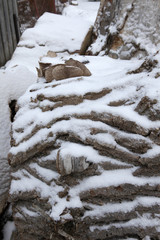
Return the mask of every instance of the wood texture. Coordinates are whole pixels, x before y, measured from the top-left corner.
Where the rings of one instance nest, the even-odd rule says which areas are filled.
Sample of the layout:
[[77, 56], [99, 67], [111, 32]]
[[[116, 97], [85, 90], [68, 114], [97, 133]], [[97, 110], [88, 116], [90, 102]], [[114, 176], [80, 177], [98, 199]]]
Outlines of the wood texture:
[[0, 0], [0, 56], [0, 66], [3, 66], [11, 57], [15, 49], [20, 36], [18, 20], [18, 15], [17, 4], [16, 0]]

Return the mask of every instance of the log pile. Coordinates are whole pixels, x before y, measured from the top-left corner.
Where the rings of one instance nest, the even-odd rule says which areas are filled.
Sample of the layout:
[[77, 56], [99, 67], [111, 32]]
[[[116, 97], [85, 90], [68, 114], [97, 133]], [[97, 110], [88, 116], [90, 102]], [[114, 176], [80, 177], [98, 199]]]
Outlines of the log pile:
[[[106, 81], [107, 74], [104, 79], [99, 72], [98, 85], [93, 76], [87, 77], [78, 77], [54, 81], [49, 83], [42, 81], [32, 86], [18, 102], [18, 109], [12, 130], [12, 148], [9, 155], [9, 159], [12, 170], [12, 177], [10, 193], [13, 207], [13, 214], [16, 227], [15, 239], [32, 240], [47, 239], [62, 240], [66, 239], [77, 240], [94, 240], [105, 239], [109, 240], [122, 239], [160, 239], [160, 141], [159, 137], [160, 129], [159, 113], [158, 106], [160, 99], [152, 99], [141, 80], [141, 75], [137, 75], [136, 81], [134, 74], [123, 75], [123, 81], [110, 83], [111, 79]], [[121, 71], [113, 77], [120, 77]]]

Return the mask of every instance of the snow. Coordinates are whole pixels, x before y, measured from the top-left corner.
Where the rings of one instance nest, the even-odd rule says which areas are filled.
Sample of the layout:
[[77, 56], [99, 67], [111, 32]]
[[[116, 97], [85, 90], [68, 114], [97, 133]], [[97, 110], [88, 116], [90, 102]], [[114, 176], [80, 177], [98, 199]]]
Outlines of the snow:
[[[89, 133], [89, 128], [92, 127], [96, 127], [97, 124], [89, 120], [87, 121], [83, 120], [71, 119], [70, 121], [66, 121], [64, 120], [60, 122], [55, 123], [51, 128], [42, 128], [41, 130], [34, 134], [32, 138], [31, 138], [26, 142], [22, 142], [17, 146], [12, 148], [10, 151], [12, 154], [15, 154], [19, 152], [24, 152], [31, 147], [32, 147], [38, 143], [43, 142], [50, 141], [54, 141], [54, 140], [56, 137], [56, 132], [58, 132], [62, 131], [67, 133], [71, 128], [72, 125], [72, 131], [76, 134], [80, 136], [84, 139], [88, 137]], [[21, 141], [30, 134], [30, 132], [31, 128], [29, 126], [29, 132], [27, 127], [27, 132], [24, 131], [22, 134], [17, 132], [14, 132], [14, 136], [17, 141], [15, 142], [19, 143]], [[39, 119], [48, 119], [50, 116], [50, 114], [49, 114], [43, 117], [44, 118], [39, 115], [38, 114]], [[48, 138], [49, 133], [53, 132], [53, 137]], [[104, 143], [105, 142], [111, 143], [109, 139], [105, 139]], [[113, 139], [111, 135], [110, 138], [113, 142]], [[60, 118], [64, 115], [60, 115], [59, 118]], [[44, 126], [42, 125], [44, 124], [40, 123], [41, 126]], [[70, 113], [71, 112], [67, 113], [70, 114]], [[109, 135], [110, 134], [106, 135], [109, 136]], [[87, 125], [88, 123], [88, 127]]]
[[140, 226], [144, 228], [149, 227], [158, 227], [160, 223], [160, 222], [159, 218], [152, 218], [151, 213], [148, 217], [148, 214], [143, 214], [143, 215], [139, 217], [128, 221], [129, 222], [123, 223], [116, 223], [110, 224], [106, 226], [105, 225], [103, 226], [92, 226], [91, 225], [90, 230], [93, 231], [96, 229], [101, 230], [99, 231], [106, 230], [107, 230], [112, 227], [120, 228], [127, 227], [131, 228], [134, 227], [132, 228], [140, 227]]
[[3, 230], [4, 237], [3, 240], [10, 240], [11, 238], [12, 233], [15, 229], [15, 225], [14, 222], [10, 221], [7, 221], [7, 222], [4, 227]]
[[[97, 163], [100, 162], [105, 162], [114, 163], [118, 165], [125, 165], [125, 163], [120, 163], [122, 162], [109, 158], [110, 157], [101, 156], [97, 153], [99, 152], [97, 151], [90, 146], [85, 146], [81, 144], [72, 143], [68, 142], [62, 142], [61, 145], [60, 152], [61, 150], [61, 155], [62, 157], [68, 154], [74, 157], [85, 157], [87, 162]], [[126, 164], [126, 166], [130, 166], [132, 165]]]
[[92, 50], [93, 54], [95, 54], [101, 51], [102, 46], [105, 44], [106, 40], [106, 36], [101, 35], [100, 34], [96, 40], [96, 42], [92, 44]]
[[[54, 198], [57, 194], [58, 192], [63, 190], [64, 189], [60, 186], [56, 186], [55, 183], [50, 186], [46, 187], [47, 185], [42, 181], [38, 179], [31, 175], [28, 171], [24, 170], [20, 171], [20, 170], [15, 173], [12, 173], [12, 176], [20, 179], [18, 180], [12, 180], [10, 194], [13, 194], [19, 192], [19, 194], [22, 192], [26, 191], [30, 191], [34, 190], [43, 198], [47, 198], [52, 197], [52, 199], [54, 202], [55, 200]], [[44, 173], [43, 171], [42, 174]], [[51, 196], [55, 196], [53, 197]]]
[[[18, 147], [12, 148], [11, 152], [15, 154], [16, 152], [20, 151], [24, 152], [30, 147], [36, 144], [40, 141], [47, 139], [49, 132], [57, 132], [63, 129], [63, 131], [68, 131], [67, 126], [64, 120], [64, 125], [60, 126], [61, 123], [56, 123], [50, 129], [46, 129], [44, 126], [57, 119], [61, 118], [65, 116], [70, 116], [74, 114], [83, 115], [93, 112], [100, 113], [105, 113], [106, 120], [110, 114], [123, 118], [135, 123], [145, 129], [146, 134], [153, 128], [160, 128], [160, 121], [151, 121], [145, 116], [139, 115], [137, 112], [133, 111], [136, 106], [135, 102], [137, 98], [147, 95], [152, 98], [156, 96], [157, 100], [160, 93], [159, 82], [152, 76], [153, 72], [148, 76], [144, 73], [132, 75], [126, 75], [129, 69], [133, 69], [134, 66], [138, 66], [141, 62], [136, 60], [124, 61], [122, 66], [120, 60], [114, 60], [107, 57], [83, 57], [75, 55], [75, 59], [81, 60], [85, 58], [85, 59], [89, 60], [88, 68], [91, 70], [92, 74], [91, 78], [84, 77], [76, 79], [77, 78], [68, 79], [51, 83], [48, 85], [42, 82], [37, 88], [38, 84], [34, 84], [19, 100], [21, 108], [16, 117], [15, 123], [13, 123], [14, 135], [17, 144], [30, 134], [36, 125], [44, 127], [37, 133], [26, 143], [21, 143]], [[79, 105], [63, 106], [63, 108], [56, 108], [50, 112], [51, 111], [42, 111], [33, 100], [36, 100], [37, 96], [42, 94], [49, 98], [53, 96], [57, 98], [65, 94], [66, 97], [70, 97], [75, 95], [84, 97], [87, 92], [97, 92], [107, 88], [110, 89], [112, 86], [112, 91], [104, 97], [100, 99], [95, 100], [93, 105], [90, 100], [85, 100]], [[133, 102], [133, 104], [127, 104], [124, 106], [115, 107], [106, 105], [113, 101], [114, 96], [117, 101], [123, 99], [127, 101]], [[70, 124], [75, 127], [71, 127], [75, 132], [80, 134], [83, 123], [81, 121], [81, 127], [76, 119], [70, 119]], [[49, 102], [47, 101], [39, 101], [38, 106], [42, 106]], [[113, 138], [108, 136], [104, 141], [113, 142]], [[33, 98], [32, 108], [30, 108], [30, 98]], [[19, 133], [19, 129], [24, 128], [23, 133]], [[87, 128], [87, 122], [84, 123], [86, 130]], [[97, 123], [89, 123], [94, 126]], [[82, 136], [87, 137], [88, 133]], [[106, 128], [104, 125], [102, 129]], [[98, 78], [98, 84], [96, 83]]]
[[[50, 186], [47, 185], [43, 182], [35, 178], [31, 175], [25, 170], [21, 170], [11, 175], [14, 177], [19, 178], [19, 180], [12, 180], [10, 193], [13, 194], [19, 192], [19, 194], [26, 191], [36, 191], [42, 197], [48, 198], [48, 200], [53, 207], [50, 215], [53, 219], [58, 220], [60, 219], [60, 215], [66, 207], [72, 208], [77, 207], [83, 206], [77, 193], [90, 189], [99, 187], [118, 186], [121, 184], [126, 183], [142, 186], [146, 184], [150, 184], [152, 185], [156, 184], [160, 184], [160, 177], [151, 177], [148, 182], [148, 178], [143, 178], [133, 177], [132, 173], [135, 169], [131, 169], [120, 170], [110, 171], [106, 171], [99, 176], [91, 177], [85, 180], [81, 181], [81, 183], [75, 187], [74, 187], [68, 192], [71, 197], [69, 202], [64, 198], [59, 198], [57, 194], [58, 192], [63, 190], [63, 188], [54, 184]], [[108, 204], [101, 207], [96, 207], [96, 209], [88, 213], [91, 216], [95, 216], [102, 215], [108, 212], [113, 212], [120, 211], [124, 212], [130, 211], [140, 205], [147, 206], [145, 207], [151, 206], [156, 204], [160, 205], [160, 201], [159, 198], [153, 197], [140, 197], [131, 202], [124, 202], [120, 204]], [[155, 220], [150, 224], [154, 225], [159, 220]], [[139, 220], [135, 220], [135, 225], [139, 224]], [[127, 224], [133, 225], [134, 220]], [[43, 175], [43, 171], [39, 171], [42, 175]], [[84, 217], [88, 216], [86, 214]]]
[[0, 179], [0, 198], [3, 198], [7, 194], [9, 186], [9, 178], [10, 180], [9, 171], [10, 171], [9, 166], [7, 161], [7, 157], [10, 147], [10, 133], [11, 127], [10, 114], [9, 104], [11, 100], [17, 100], [25, 91], [28, 86], [35, 81], [36, 81], [37, 77], [25, 67], [23, 66], [15, 66], [11, 68], [4, 70], [0, 69], [0, 124], [0, 174], [1, 178]]
[[[50, 50], [57, 52], [67, 50], [70, 52], [73, 52], [80, 48], [81, 44], [82, 41], [90, 26], [90, 23], [86, 21], [79, 21], [81, 20], [73, 17], [66, 18], [68, 17], [49, 13], [45, 13], [45, 14], [39, 18], [38, 22], [34, 28], [28, 29], [24, 32], [22, 36], [22, 40], [23, 46], [28, 44], [25, 40], [31, 37], [35, 41], [31, 43], [34, 47], [39, 46], [43, 46], [50, 47]], [[62, 28], [63, 25], [63, 30]]]
[[[151, 140], [140, 135], [132, 133], [121, 133], [120, 130], [107, 125], [99, 121], [94, 121], [87, 119], [76, 119], [74, 115], [86, 115], [95, 112], [100, 114], [104, 114], [105, 119], [108, 119], [110, 114], [135, 123], [140, 127], [146, 131], [146, 135], [154, 128], [160, 128], [160, 121], [151, 121], [145, 116], [141, 116], [134, 110], [139, 100], [146, 95], [152, 99], [157, 98], [159, 101], [160, 91], [160, 81], [154, 78], [158, 69], [154, 70], [150, 73], [130, 74], [126, 72], [136, 69], [142, 64], [142, 60], [135, 59], [128, 61], [115, 60], [108, 57], [102, 57], [80, 56], [75, 53], [70, 56], [71, 52], [75, 52], [80, 49], [81, 44], [89, 28], [94, 22], [99, 3], [95, 2], [92, 3], [80, 0], [79, 6], [67, 6], [64, 10], [62, 16], [49, 13], [45, 13], [38, 21], [35, 27], [24, 32], [13, 56], [11, 60], [6, 64], [6, 68], [0, 70], [1, 87], [0, 90], [0, 102], [1, 106], [0, 115], [0, 159], [6, 159], [10, 146], [10, 138], [9, 136], [11, 127], [10, 118], [10, 112], [8, 104], [12, 99], [17, 99], [20, 109], [15, 117], [16, 121], [12, 124], [13, 134], [16, 146], [12, 147], [10, 151], [11, 154], [24, 153], [28, 151], [38, 144], [43, 144], [47, 142], [54, 144], [56, 136], [59, 132], [66, 133], [73, 133], [85, 141], [90, 138], [93, 141], [98, 142], [116, 150], [122, 150], [131, 154], [131, 152], [118, 145], [115, 140], [115, 136], [125, 137], [133, 139], [144, 140], [151, 144]], [[54, 181], [58, 179], [60, 175], [55, 171], [39, 166], [46, 161], [56, 161], [58, 149], [53, 150], [46, 156], [39, 158], [37, 163], [32, 163], [27, 166], [38, 174], [38, 179], [32, 175], [29, 171], [23, 169], [11, 174], [13, 178], [11, 183], [10, 194], [21, 194], [26, 191], [36, 192], [43, 198], [47, 198], [52, 208], [50, 215], [54, 220], [60, 220], [60, 216], [65, 208], [83, 207], [80, 199], [79, 194], [90, 189], [114, 186], [118, 186], [125, 183], [137, 186], [142, 186], [147, 185], [155, 186], [160, 184], [160, 177], [137, 177], [133, 176], [133, 172], [138, 169], [131, 164], [123, 162], [100, 155], [93, 147], [80, 144], [60, 141], [60, 150], [62, 156], [69, 155], [76, 157], [84, 156], [87, 162], [96, 163], [104, 162], [126, 167], [126, 169], [122, 169], [100, 172], [99, 176], [94, 176], [82, 179], [76, 186], [69, 190], [70, 202], [65, 198], [59, 198], [58, 193], [64, 190], [62, 186], [57, 186]], [[60, 81], [54, 81], [48, 84], [44, 79], [37, 79], [36, 67], [38, 67], [38, 61], [49, 62], [54, 64], [63, 63], [71, 57], [80, 61], [88, 61], [90, 62], [86, 65], [92, 73], [92, 77], [84, 77], [67, 79]], [[93, 209], [84, 215], [84, 217], [90, 216], [95, 217], [109, 212], [122, 211], [128, 212], [134, 209], [138, 206], [151, 206], [155, 204], [160, 205], [160, 198], [152, 197], [140, 197], [131, 202], [108, 204], [99, 207], [92, 205]], [[70, 99], [73, 95], [84, 97], [83, 102], [77, 105], [69, 105], [56, 108], [50, 111], [42, 111], [42, 107], [49, 106], [54, 107], [54, 103], [50, 101], [50, 97], [59, 98], [64, 95]], [[99, 227], [99, 231], [110, 227], [137, 226], [143, 224], [147, 226], [159, 225], [159, 219], [153, 219], [149, 216], [144, 215], [127, 223], [119, 224], [115, 223], [108, 226]], [[94, 101], [85, 99], [85, 94], [92, 92], [97, 93], [105, 89], [113, 89], [107, 95]], [[5, 236], [4, 240], [10, 240], [10, 232], [15, 229], [13, 223], [8, 222], [4, 227]], [[143, 157], [153, 157], [160, 153], [160, 147], [156, 145], [152, 145], [152, 149], [143, 155]], [[105, 39], [102, 35], [92, 47], [93, 52], [97, 52]], [[125, 106], [120, 106], [116, 107], [109, 104], [113, 101], [125, 100]], [[26, 208], [22, 208], [24, 212], [32, 217], [38, 217], [37, 213], [33, 212]], [[92, 135], [90, 131], [91, 128], [98, 128], [104, 132]], [[46, 55], [49, 50], [57, 52], [57, 57], [51, 58]], [[44, 94], [47, 99], [41, 101], [37, 100], [37, 96]], [[115, 26], [111, 26], [110, 32], [115, 32]], [[91, 231], [97, 230], [97, 226], [92, 226]], [[69, 118], [66, 120], [56, 121], [65, 117]], [[71, 218], [72, 215], [66, 214], [66, 218]], [[40, 127], [40, 130], [34, 131], [36, 127]], [[30, 137], [32, 132], [35, 133]]]
[[49, 153], [51, 154], [46, 155], [48, 156], [43, 157], [42, 156], [39, 160], [39, 162], [47, 161], [50, 160], [55, 161], [57, 157], [57, 154], [58, 150], [56, 149], [57, 150], [53, 150]]
[[159, 205], [160, 203], [160, 199], [156, 197], [151, 197], [147, 196], [149, 197], [138, 197], [132, 201], [125, 201], [121, 203], [112, 203], [104, 204], [103, 206], [99, 206], [91, 204], [89, 205], [92, 209], [94, 209], [84, 213], [83, 219], [88, 216], [97, 218], [108, 213], [120, 212], [124, 212], [126, 213], [132, 211], [133, 211], [137, 208], [135, 207], [142, 207], [140, 206], [148, 207], [157, 204]]
[[37, 164], [35, 163], [33, 163], [28, 166], [30, 167], [34, 170], [35, 169], [39, 176], [41, 176], [43, 178], [48, 181], [53, 181], [51, 180], [55, 179], [59, 177], [59, 174], [55, 172], [50, 170], [51, 169], [46, 169], [41, 167]]
[[[61, 62], [61, 58], [65, 54], [60, 52], [66, 51], [65, 55], [68, 55], [68, 52], [73, 52], [79, 50], [82, 42], [89, 28], [94, 22], [99, 3], [90, 3], [83, 1], [78, 7], [69, 6], [64, 10], [63, 16], [47, 13], [40, 17], [35, 27], [27, 30], [23, 33], [11, 60], [7, 62], [5, 66], [0, 69], [0, 85], [1, 83], [0, 92], [0, 144], [0, 174], [4, 177], [0, 181], [0, 196], [8, 190], [9, 182], [9, 167], [7, 163], [7, 157], [10, 147], [10, 132], [11, 128], [9, 104], [11, 100], [17, 100], [26, 90], [30, 85], [37, 82], [37, 74], [36, 67], [38, 67], [38, 62], [46, 55], [49, 50], [59, 52], [59, 58], [52, 59], [53, 63]], [[49, 181], [53, 178], [58, 176], [56, 173], [52, 173], [47, 170], [43, 171], [39, 166], [35, 165], [33, 166], [39, 174], [41, 172], [42, 177], [48, 176], [46, 180]], [[8, 223], [4, 229], [9, 229], [13, 225]], [[31, 125], [28, 129], [27, 135], [31, 132], [33, 125]], [[39, 139], [43, 140], [43, 134], [39, 135]], [[5, 240], [9, 240], [10, 239], [9, 235], [6, 235]], [[33, 113], [32, 120], [38, 115]], [[41, 106], [45, 106], [46, 102], [41, 103]], [[27, 149], [27, 145], [25, 143], [23, 148]], [[26, 121], [29, 119], [26, 115]], [[25, 122], [25, 118], [21, 120]]]
[[[146, 49], [149, 54], [153, 54], [157, 52], [157, 49], [159, 49], [159, 22], [157, 21], [159, 14], [159, 10], [157, 6], [157, 2], [150, 0], [146, 2], [138, 0], [137, 4], [134, 4], [134, 11], [132, 11], [126, 24], [125, 25], [123, 33], [121, 34], [122, 38], [125, 42], [134, 42], [141, 47], [139, 48], [141, 49]], [[133, 36], [130, 36], [129, 32], [132, 32]], [[151, 21], [146, 21], [147, 18], [151, 19], [149, 20]], [[142, 13], [142, 8], [144, 13], [143, 15]], [[141, 13], [141, 19], [139, 16]], [[151, 5], [152, 3], [152, 7], [150, 7]]]
[[1, 88], [0, 89], [0, 106], [1, 104], [0, 113], [0, 123], [1, 121], [0, 128], [0, 136], [1, 134], [0, 143], [0, 158], [6, 158], [10, 147], [10, 141], [9, 136], [11, 124], [10, 121], [10, 114], [9, 103], [10, 101], [15, 99], [16, 100], [23, 94], [28, 86], [35, 81], [36, 81], [37, 77], [25, 67], [23, 66], [15, 66], [10, 69], [6, 70], [1, 70], [0, 73]]
[[[2, 68], [0, 71], [1, 88], [0, 89], [0, 102], [1, 106], [0, 115], [0, 136], [1, 134], [0, 143], [0, 158], [6, 158], [10, 147], [10, 139], [9, 135], [10, 129], [10, 114], [8, 104], [11, 100], [19, 98], [26, 90], [31, 84], [37, 82], [37, 75], [36, 68], [41, 57], [45, 56], [49, 50], [60, 52], [66, 51], [73, 52], [80, 49], [81, 44], [89, 28], [94, 22], [99, 4], [99, 2], [90, 3], [86, 1], [80, 1], [79, 6], [67, 6], [64, 11], [63, 16], [54, 14], [48, 13], [43, 14], [39, 19], [35, 27], [28, 29], [23, 33], [16, 49], [11, 60], [7, 63], [4, 70]], [[62, 61], [59, 59], [55, 59], [56, 63]]]
[[97, 15], [97, 11], [100, 4], [101, 3], [94, 1], [96, 2], [89, 2], [85, 0], [82, 0], [78, 1], [78, 6], [74, 6], [68, 5], [63, 11], [63, 15], [69, 17], [74, 18], [72, 17], [77, 18], [84, 19], [91, 23], [93, 26], [93, 24], [95, 20]]
[[36, 212], [34, 212], [30, 210], [25, 207], [21, 207], [21, 211], [28, 215], [32, 217], [37, 217], [40, 215]]
[[70, 195], [74, 197], [75, 196], [81, 192], [86, 191], [90, 189], [102, 188], [105, 187], [105, 188], [111, 186], [118, 186], [122, 184], [131, 184], [137, 186], [143, 186], [146, 184], [153, 186], [157, 184], [160, 184], [160, 177], [150, 177], [149, 179], [146, 177], [141, 177], [141, 178], [133, 176], [132, 174], [136, 169], [136, 167], [128, 169], [113, 170], [109, 171], [104, 171], [101, 175], [97, 176], [89, 177], [85, 179], [78, 185], [77, 185], [70, 190]]
[[79, 50], [82, 42], [90, 27], [94, 23], [96, 16], [97, 10], [100, 2], [91, 3], [81, 0], [78, 6], [68, 6], [65, 8], [62, 16], [57, 14], [45, 13], [40, 17], [35, 27], [28, 29], [23, 33], [16, 49], [14, 53], [11, 61], [7, 63], [7, 67], [9, 68], [15, 65], [22, 65], [27, 66], [28, 69], [32, 71], [36, 74], [36, 70], [35, 67], [38, 67], [38, 62], [42, 56], [45, 56], [49, 50], [57, 52], [62, 52], [66, 51], [69, 52], [73, 52]]

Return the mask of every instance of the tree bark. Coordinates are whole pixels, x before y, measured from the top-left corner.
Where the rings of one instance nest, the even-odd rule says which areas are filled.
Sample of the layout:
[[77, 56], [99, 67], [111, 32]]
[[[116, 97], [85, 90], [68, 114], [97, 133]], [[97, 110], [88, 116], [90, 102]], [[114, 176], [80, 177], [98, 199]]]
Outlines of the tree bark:
[[92, 37], [92, 43], [87, 50], [88, 54], [98, 55], [99, 54], [104, 55], [108, 54], [110, 56], [114, 58], [129, 59], [134, 56], [138, 56], [140, 58], [151, 54], [155, 54], [158, 50], [158, 46], [160, 43], [160, 0], [101, 0], [100, 6], [94, 26]]

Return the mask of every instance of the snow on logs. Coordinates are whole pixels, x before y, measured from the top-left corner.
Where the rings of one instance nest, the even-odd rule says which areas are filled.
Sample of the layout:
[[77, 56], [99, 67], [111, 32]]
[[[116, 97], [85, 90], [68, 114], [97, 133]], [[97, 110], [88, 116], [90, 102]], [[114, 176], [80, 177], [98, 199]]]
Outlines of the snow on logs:
[[[69, 239], [77, 240], [120, 239], [160, 239], [160, 233], [160, 144], [158, 136], [160, 126], [158, 105], [159, 99], [155, 100], [146, 95], [149, 88], [145, 86], [141, 76], [137, 75], [137, 82], [133, 76], [124, 74], [124, 78], [113, 84], [112, 89], [110, 82], [105, 80], [107, 75], [99, 76], [99, 81], [94, 81], [94, 76], [53, 81], [49, 83], [43, 81], [33, 85], [28, 90], [18, 101], [19, 109], [15, 117], [12, 129], [12, 147], [10, 151], [9, 158], [12, 170], [12, 176], [10, 194], [13, 206], [13, 215], [16, 226], [15, 239], [31, 240], [46, 239], [58, 240]], [[151, 80], [148, 76], [147, 83]], [[150, 117], [154, 111], [154, 116]], [[147, 74], [143, 77], [147, 78]]]

